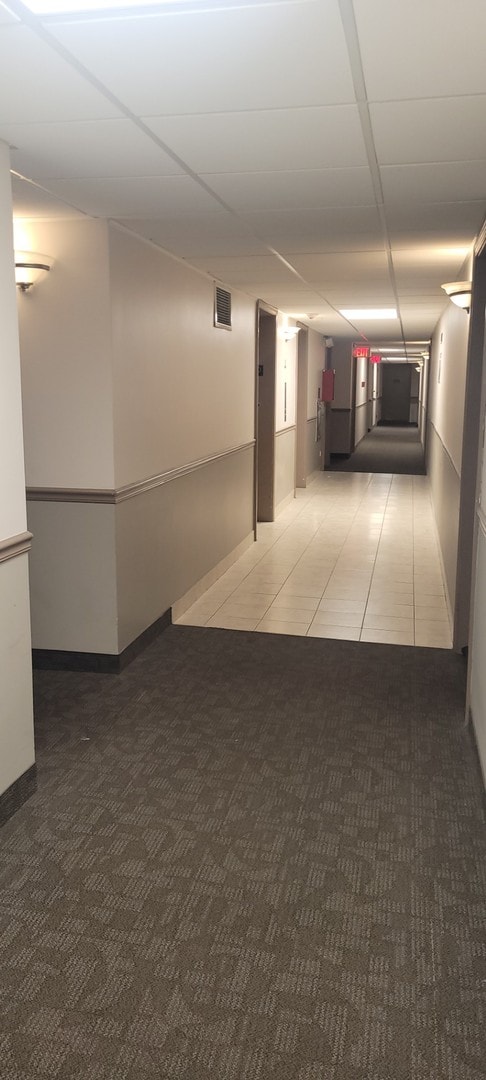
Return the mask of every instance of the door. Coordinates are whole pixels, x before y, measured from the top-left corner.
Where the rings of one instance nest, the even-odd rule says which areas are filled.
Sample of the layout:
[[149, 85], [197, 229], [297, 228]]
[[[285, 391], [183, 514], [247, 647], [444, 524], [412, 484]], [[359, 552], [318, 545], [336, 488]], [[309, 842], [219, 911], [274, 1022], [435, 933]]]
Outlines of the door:
[[259, 306], [258, 310], [257, 341], [257, 412], [256, 493], [257, 521], [273, 521], [275, 516], [275, 498], [274, 494], [275, 474], [275, 390], [276, 368], [276, 315]]
[[392, 364], [382, 363], [382, 422], [393, 424], [408, 424], [410, 413], [411, 381], [411, 367], [407, 364]]

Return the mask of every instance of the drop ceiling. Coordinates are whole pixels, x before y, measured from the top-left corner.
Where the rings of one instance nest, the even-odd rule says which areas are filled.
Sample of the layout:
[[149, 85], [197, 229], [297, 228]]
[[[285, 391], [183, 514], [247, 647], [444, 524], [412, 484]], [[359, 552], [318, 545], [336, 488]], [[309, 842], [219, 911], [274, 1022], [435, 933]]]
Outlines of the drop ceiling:
[[[447, 301], [439, 285], [457, 278], [486, 213], [486, 5], [483, 0], [455, 0], [251, 0], [184, 0], [99, 14], [35, 16], [18, 0], [0, 4], [0, 138], [11, 146], [15, 216], [44, 219], [84, 215], [112, 219], [211, 276], [297, 317], [327, 335], [345, 335], [379, 341], [428, 339]], [[340, 308], [397, 307], [396, 321], [350, 323], [339, 314]]]

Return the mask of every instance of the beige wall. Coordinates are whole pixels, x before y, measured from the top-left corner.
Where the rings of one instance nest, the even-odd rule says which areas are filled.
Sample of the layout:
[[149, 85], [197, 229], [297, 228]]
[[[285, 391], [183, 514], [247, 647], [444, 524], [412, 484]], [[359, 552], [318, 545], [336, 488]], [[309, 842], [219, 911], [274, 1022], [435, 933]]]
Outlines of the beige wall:
[[110, 276], [113, 336], [115, 443], [115, 485], [119, 487], [246, 443], [254, 437], [254, 370], [255, 304], [247, 297], [232, 290], [232, 331], [213, 327], [213, 282], [155, 247], [111, 225], [110, 230]]
[[213, 328], [213, 282], [155, 247], [112, 225], [83, 221], [26, 223], [37, 246], [55, 258], [55, 267], [35, 293], [21, 298], [22, 355], [26, 433], [29, 461], [29, 521], [35, 535], [32, 556], [32, 597], [35, 648], [117, 654], [252, 534], [253, 524], [253, 470], [255, 355], [255, 304], [243, 294], [232, 293], [233, 329], [228, 331]]
[[465, 390], [469, 325], [469, 316], [449, 301], [433, 335], [428, 381], [427, 471], [429, 477], [442, 561], [445, 575], [447, 595], [451, 616], [455, 610], [459, 517]]
[[18, 297], [27, 485], [41, 487], [114, 488], [113, 423], [113, 394], [108, 262], [108, 235], [106, 223], [82, 219], [16, 223], [15, 231], [23, 248], [44, 253], [55, 259], [52, 270], [26, 294]]
[[28, 557], [26, 553], [14, 555], [13, 538], [26, 533], [25, 485], [23, 456], [19, 352], [15, 290], [9, 153], [5, 144], [0, 143], [0, 320], [2, 381], [0, 399], [0, 541], [1, 546], [0, 577], [0, 794], [7, 790], [34, 762], [30, 628], [28, 585]]

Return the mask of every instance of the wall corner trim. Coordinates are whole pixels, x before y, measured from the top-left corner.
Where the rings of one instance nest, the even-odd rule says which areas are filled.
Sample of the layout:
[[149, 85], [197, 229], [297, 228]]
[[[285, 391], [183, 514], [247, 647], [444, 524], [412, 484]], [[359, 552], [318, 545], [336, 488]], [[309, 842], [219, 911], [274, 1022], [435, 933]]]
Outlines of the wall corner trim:
[[6, 561], [29, 551], [31, 547], [32, 532], [26, 531], [0, 541], [0, 562]]

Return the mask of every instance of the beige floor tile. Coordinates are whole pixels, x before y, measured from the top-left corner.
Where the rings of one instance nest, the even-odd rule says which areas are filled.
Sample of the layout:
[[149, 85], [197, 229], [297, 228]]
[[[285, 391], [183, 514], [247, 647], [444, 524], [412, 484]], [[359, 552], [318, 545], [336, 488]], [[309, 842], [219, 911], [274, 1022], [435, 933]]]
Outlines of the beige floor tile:
[[291, 608], [298, 608], [313, 612], [317, 609], [319, 602], [318, 598], [305, 596], [299, 597], [298, 595], [279, 592], [276, 597], [272, 605], [272, 609], [275, 610], [278, 608], [286, 609]]
[[208, 618], [213, 617], [206, 614], [191, 614], [191, 609], [175, 621], [175, 625], [204, 626], [207, 624]]
[[404, 632], [413, 634], [414, 628], [413, 615], [408, 618], [393, 616], [381, 613], [370, 613], [366, 612], [363, 622], [363, 629], [374, 629]]
[[231, 599], [221, 606], [220, 612], [223, 616], [247, 618], [261, 618], [270, 606], [274, 598], [270, 595], [262, 598], [243, 601], [238, 601]]
[[371, 605], [378, 604], [385, 604], [389, 606], [407, 606], [412, 607], [414, 602], [414, 597], [413, 588], [411, 587], [405, 592], [394, 592], [392, 586], [388, 589], [381, 586], [377, 587], [371, 586], [368, 602], [368, 606], [371, 611]]
[[323, 599], [346, 599], [360, 601], [366, 601], [368, 594], [368, 588], [366, 587], [348, 585], [350, 586], [338, 586], [328, 586], [323, 595]]
[[360, 637], [360, 641], [394, 644], [401, 645], [414, 645], [414, 637], [413, 633], [401, 631], [394, 631], [383, 629], [377, 629], [363, 628]]
[[322, 586], [306, 585], [289, 581], [285, 583], [278, 595], [281, 596], [291, 596], [308, 597], [320, 599], [324, 590]]
[[451, 635], [450, 625], [448, 619], [430, 619], [424, 620], [417, 618], [415, 620], [416, 632], [426, 636], [427, 633], [443, 635], [446, 634]]
[[258, 619], [254, 619], [215, 615], [206, 624], [206, 626], [217, 628], [253, 631], [257, 628]]
[[424, 647], [435, 648], [452, 649], [452, 640], [450, 636], [451, 635], [425, 634], [416, 633], [415, 642], [416, 647]]
[[266, 619], [259, 622], [256, 628], [257, 632], [273, 633], [280, 634], [287, 634], [291, 636], [305, 636], [308, 628], [308, 623], [290, 622], [285, 622], [274, 620], [268, 620]]
[[358, 641], [360, 637], [360, 627], [349, 627], [337, 625], [317, 625], [313, 622], [307, 633], [307, 637], [312, 637], [351, 640]]
[[428, 607], [415, 605], [415, 617], [416, 621], [425, 622], [436, 622], [445, 623], [449, 628], [449, 618], [446, 603]]
[[318, 605], [318, 610], [326, 612], [337, 612], [357, 614], [363, 616], [366, 606], [366, 601], [343, 599], [325, 598], [320, 601]]
[[308, 626], [313, 616], [313, 611], [305, 608], [301, 608], [297, 606], [291, 607], [285, 607], [276, 605], [272, 605], [265, 614], [264, 618], [282, 622], [291, 622], [306, 623]]
[[361, 627], [363, 620], [363, 613], [319, 610], [316, 614], [313, 621], [313, 625], [325, 625]]
[[396, 603], [386, 600], [371, 600], [370, 598], [366, 608], [366, 616], [390, 616], [398, 618], [408, 618], [413, 619], [414, 611], [413, 604]]

